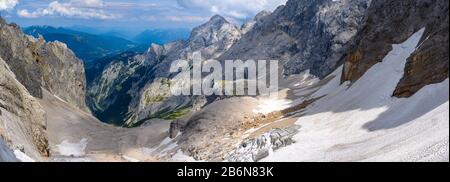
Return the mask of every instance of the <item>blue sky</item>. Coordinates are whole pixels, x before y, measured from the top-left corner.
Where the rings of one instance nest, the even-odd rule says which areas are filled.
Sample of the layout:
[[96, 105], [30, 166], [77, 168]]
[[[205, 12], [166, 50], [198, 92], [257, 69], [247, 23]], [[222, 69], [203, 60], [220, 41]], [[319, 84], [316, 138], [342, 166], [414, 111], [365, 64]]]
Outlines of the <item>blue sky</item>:
[[200, 24], [208, 20], [213, 14], [219, 14], [225, 17], [229, 20], [238, 24], [253, 17], [257, 13], [263, 10], [267, 10], [271, 11], [280, 5], [285, 4], [286, 0], [132, 0], [29, 0], [0, 0], [0, 7], [1, 15], [10, 22], [15, 22], [22, 26], [39, 25], [64, 26], [64, 27], [77, 26], [86, 26], [95, 28], [139, 30], [157, 28], [191, 28]]

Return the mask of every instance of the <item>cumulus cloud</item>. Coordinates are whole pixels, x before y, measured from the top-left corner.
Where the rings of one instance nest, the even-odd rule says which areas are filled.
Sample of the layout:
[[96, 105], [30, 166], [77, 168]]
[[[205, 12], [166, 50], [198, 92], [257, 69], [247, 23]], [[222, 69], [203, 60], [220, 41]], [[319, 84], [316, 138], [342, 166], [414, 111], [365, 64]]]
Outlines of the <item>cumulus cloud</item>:
[[178, 4], [183, 7], [187, 9], [200, 9], [209, 11], [212, 14], [218, 14], [239, 20], [247, 19], [253, 16], [259, 12], [263, 10], [267, 10], [272, 11], [277, 7], [286, 3], [287, 0], [207, 0], [209, 1], [201, 0], [177, 0]]
[[0, 10], [9, 10], [14, 8], [19, 2], [19, 0], [0, 0]]
[[59, 16], [80, 18], [89, 19], [113, 19], [118, 17], [120, 15], [111, 14], [104, 11], [101, 9], [105, 6], [102, 0], [70, 0], [65, 2], [55, 1], [51, 2], [46, 8], [40, 8], [33, 11], [29, 11], [25, 9], [19, 10], [18, 9], [17, 13], [20, 17], [29, 18], [35, 18], [45, 16]]

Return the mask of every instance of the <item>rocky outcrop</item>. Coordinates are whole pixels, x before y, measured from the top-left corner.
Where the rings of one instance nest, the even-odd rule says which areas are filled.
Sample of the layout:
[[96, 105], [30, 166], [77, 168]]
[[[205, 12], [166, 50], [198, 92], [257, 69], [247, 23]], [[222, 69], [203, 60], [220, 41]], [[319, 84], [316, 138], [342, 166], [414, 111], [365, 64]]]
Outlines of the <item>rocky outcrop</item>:
[[33, 96], [30, 95], [25, 87], [18, 81], [10, 68], [0, 56], [0, 138], [12, 149], [21, 151], [35, 159], [40, 159], [44, 156], [49, 156], [49, 146], [47, 136], [45, 131], [46, 129], [46, 122], [45, 113], [40, 105]]
[[339, 61], [345, 52], [352, 39], [360, 29], [365, 16], [366, 10], [369, 6], [370, 0], [342, 0], [338, 1], [326, 0], [311, 1], [309, 0], [289, 0], [285, 6], [281, 6], [270, 15], [263, 18], [252, 26], [254, 27], [247, 33], [222, 56], [219, 60], [237, 59], [246, 60], [251, 59], [255, 60], [260, 59], [267, 60], [272, 59], [281, 61], [285, 75], [296, 74], [300, 73], [309, 69], [311, 74], [323, 78], [339, 66]]
[[420, 29], [425, 28], [425, 32], [420, 44], [408, 60], [405, 68], [404, 75], [393, 94], [398, 97], [408, 97], [412, 95], [424, 86], [429, 84], [438, 83], [448, 78], [449, 61], [449, 43], [448, 34], [449, 30], [448, 7], [448, 1], [444, 0], [417, 0], [405, 1], [382, 0], [378, 1], [373, 1], [368, 12], [368, 16], [363, 29], [357, 36], [355, 41], [356, 43], [350, 50], [344, 59], [344, 69], [342, 77], [342, 81], [356, 81], [371, 67], [375, 64], [382, 61], [385, 56], [392, 50], [392, 44], [397, 44], [402, 42]]
[[269, 127], [267, 126], [285, 119], [289, 117], [297, 114], [322, 97], [303, 101], [297, 104], [281, 110], [277, 110], [264, 114], [255, 112], [254, 108], [257, 108], [260, 103], [257, 98], [247, 97], [233, 97], [215, 101], [203, 108], [199, 111], [181, 119], [172, 122], [169, 131], [169, 137], [177, 139], [181, 150], [186, 154], [188, 154], [197, 160], [216, 161], [221, 161], [225, 160], [234, 161], [257, 161], [265, 157], [270, 150], [276, 150], [282, 147], [289, 145], [293, 142], [292, 136], [295, 135], [300, 127], [294, 124], [280, 125]]
[[239, 98], [235, 97], [235, 98], [226, 99], [217, 101], [210, 104], [206, 107], [190, 116], [174, 121], [170, 130], [173, 136], [177, 136], [179, 130], [181, 133], [178, 143], [182, 151], [197, 160], [218, 161], [223, 161], [229, 152], [231, 152], [240, 141], [245, 132], [253, 127], [257, 127], [264, 122], [254, 119], [253, 106], [257, 105], [257, 99], [247, 97]]
[[18, 81], [24, 85], [31, 95], [38, 98], [42, 98], [42, 88], [47, 89], [55, 95], [66, 101], [72, 105], [88, 112], [85, 102], [85, 93], [86, 83], [83, 63], [74, 55], [72, 51], [67, 48], [65, 44], [58, 42], [54, 42], [46, 43], [42, 38], [38, 39], [25, 35], [17, 25], [13, 24], [7, 24], [4, 20], [0, 18], [0, 55], [9, 66], [16, 76]]

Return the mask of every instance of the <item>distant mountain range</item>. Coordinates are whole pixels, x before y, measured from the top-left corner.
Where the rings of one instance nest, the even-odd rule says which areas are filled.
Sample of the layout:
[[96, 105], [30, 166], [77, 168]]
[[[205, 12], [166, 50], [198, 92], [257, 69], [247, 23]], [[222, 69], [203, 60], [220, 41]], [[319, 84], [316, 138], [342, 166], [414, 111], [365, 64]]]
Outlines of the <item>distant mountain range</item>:
[[181, 40], [185, 40], [189, 38], [191, 30], [187, 29], [155, 29], [151, 30], [147, 30], [137, 35], [133, 38], [133, 41], [146, 45], [147, 47], [151, 45], [153, 43], [161, 45], [171, 42]]
[[97, 35], [86, 33], [64, 28], [57, 28], [49, 26], [32, 26], [24, 29], [24, 31], [27, 34], [37, 37], [41, 35], [48, 41], [59, 41], [67, 44], [68, 47], [81, 59], [87, 62], [103, 57], [113, 54], [117, 54], [126, 50], [134, 48], [138, 46], [138, 44], [120, 37], [113, 36], [107, 35]]
[[64, 43], [81, 59], [86, 62], [94, 61], [94, 60], [128, 51], [144, 52], [152, 43], [163, 44], [174, 41], [187, 39], [190, 33], [190, 29], [161, 29], [147, 30], [131, 38], [120, 32], [116, 31], [103, 32], [85, 28], [81, 31], [77, 29], [47, 26], [32, 26], [24, 29], [24, 33], [37, 37], [41, 35], [48, 41], [59, 41]]

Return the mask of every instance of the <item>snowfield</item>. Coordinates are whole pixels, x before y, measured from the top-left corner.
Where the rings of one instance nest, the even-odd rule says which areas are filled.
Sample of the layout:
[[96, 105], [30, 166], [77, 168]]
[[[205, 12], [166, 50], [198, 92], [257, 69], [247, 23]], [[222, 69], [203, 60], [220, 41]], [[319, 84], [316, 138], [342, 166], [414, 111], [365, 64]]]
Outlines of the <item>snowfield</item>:
[[85, 155], [85, 150], [87, 146], [88, 142], [89, 141], [85, 138], [84, 138], [79, 142], [75, 143], [71, 143], [66, 140], [61, 143], [62, 144], [57, 145], [58, 150], [60, 155], [70, 157], [81, 157]]
[[16, 162], [18, 161], [13, 152], [9, 148], [3, 141], [3, 139], [0, 139], [0, 162]]
[[353, 84], [347, 83], [339, 85], [341, 68], [337, 69], [333, 74], [335, 78], [315, 93], [313, 97], [326, 96], [316, 102], [305, 111], [305, 115], [295, 123], [302, 126], [298, 134], [293, 137], [296, 143], [276, 151], [261, 161], [449, 161], [449, 79], [441, 83], [426, 86], [410, 98], [402, 99], [391, 97], [393, 92], [402, 76], [406, 61], [419, 43], [425, 29], [423, 29], [416, 33], [403, 43], [398, 45], [393, 45], [393, 50], [386, 56], [382, 62], [375, 65], [361, 78]]

